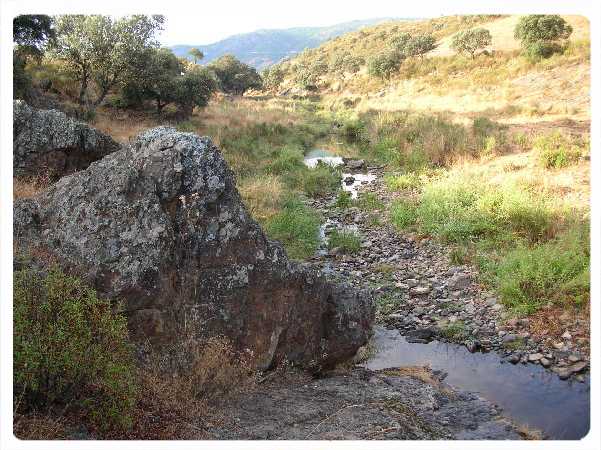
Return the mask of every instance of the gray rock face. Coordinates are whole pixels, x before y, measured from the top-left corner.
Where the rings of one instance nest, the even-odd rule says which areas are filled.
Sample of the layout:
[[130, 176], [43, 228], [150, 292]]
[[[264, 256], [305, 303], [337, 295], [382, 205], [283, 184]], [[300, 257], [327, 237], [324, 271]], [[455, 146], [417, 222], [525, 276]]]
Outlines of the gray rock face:
[[218, 150], [209, 139], [161, 127], [144, 132], [129, 146], [91, 164], [87, 169], [62, 178], [36, 199], [16, 202], [14, 212], [14, 232], [16, 242], [40, 246], [60, 260], [61, 264], [88, 278], [103, 295], [124, 300], [134, 337], [149, 337], [159, 342], [191, 334], [195, 336], [227, 335], [240, 349], [252, 349], [259, 367], [267, 367], [285, 358], [306, 366], [328, 366], [352, 356], [368, 339], [374, 315], [373, 300], [370, 293], [328, 283], [311, 269], [289, 261], [282, 247], [266, 238], [258, 224], [250, 218], [235, 187], [234, 177]]
[[88, 167], [90, 163], [99, 159], [119, 149], [120, 145], [107, 135], [98, 131], [84, 123], [75, 120], [56, 110], [40, 110], [32, 108], [19, 99], [13, 102], [13, 160], [14, 174], [18, 176], [27, 175], [32, 175], [48, 170], [53, 176], [62, 176]]

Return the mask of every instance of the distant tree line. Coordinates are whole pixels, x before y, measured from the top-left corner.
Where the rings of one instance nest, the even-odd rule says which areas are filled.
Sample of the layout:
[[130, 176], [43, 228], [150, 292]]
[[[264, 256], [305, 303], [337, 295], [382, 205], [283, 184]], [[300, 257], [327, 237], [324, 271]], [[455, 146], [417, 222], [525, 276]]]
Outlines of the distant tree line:
[[[151, 101], [159, 113], [169, 104], [174, 104], [183, 116], [191, 114], [194, 107], [202, 107], [206, 105], [214, 92], [219, 90], [229, 94], [241, 95], [248, 89], [262, 87], [262, 79], [254, 68], [239, 61], [231, 55], [225, 55], [206, 66], [198, 65], [204, 56], [201, 51], [195, 48], [189, 51], [195, 62], [178, 57], [169, 49], [161, 48], [156, 37], [165, 24], [165, 17], [158, 15], [135, 15], [116, 18], [99, 15], [65, 15], [52, 17], [43, 15], [22, 15], [13, 19], [13, 30], [14, 50], [13, 55], [14, 97], [27, 99], [32, 94], [32, 80], [29, 72], [39, 67], [43, 60], [49, 63], [60, 63], [63, 73], [71, 83], [77, 85], [76, 93], [70, 93], [74, 100], [84, 107], [93, 110], [104, 102], [109, 94], [117, 94], [116, 104], [125, 107], [135, 107]], [[53, 81], [60, 82], [60, 78], [50, 71], [41, 88], [48, 90], [52, 88]]]

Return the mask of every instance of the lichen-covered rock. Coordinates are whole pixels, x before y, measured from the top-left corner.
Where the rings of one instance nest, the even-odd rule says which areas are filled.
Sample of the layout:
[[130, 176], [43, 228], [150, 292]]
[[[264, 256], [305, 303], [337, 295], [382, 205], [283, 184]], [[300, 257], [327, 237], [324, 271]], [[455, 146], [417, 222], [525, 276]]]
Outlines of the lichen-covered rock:
[[282, 247], [266, 238], [258, 224], [250, 218], [235, 187], [234, 177], [218, 150], [209, 139], [162, 127], [145, 131], [129, 146], [91, 164], [88, 169], [63, 178], [36, 199], [15, 203], [14, 239], [24, 245], [41, 246], [66, 266], [88, 278], [103, 295], [124, 300], [134, 336], [149, 337], [156, 341], [171, 340], [192, 332], [196, 336], [224, 334], [239, 347], [252, 349], [259, 367], [268, 367], [284, 358], [308, 366], [328, 366], [351, 356], [368, 340], [374, 315], [373, 301], [369, 293], [329, 283], [309, 268], [289, 261]]
[[14, 100], [13, 105], [13, 162], [14, 174], [18, 176], [37, 174], [42, 171], [48, 171], [55, 176], [62, 176], [88, 167], [90, 163], [99, 159], [119, 149], [120, 145], [109, 136], [93, 128], [82, 122], [77, 121], [56, 110], [39, 110], [31, 107], [21, 100]]

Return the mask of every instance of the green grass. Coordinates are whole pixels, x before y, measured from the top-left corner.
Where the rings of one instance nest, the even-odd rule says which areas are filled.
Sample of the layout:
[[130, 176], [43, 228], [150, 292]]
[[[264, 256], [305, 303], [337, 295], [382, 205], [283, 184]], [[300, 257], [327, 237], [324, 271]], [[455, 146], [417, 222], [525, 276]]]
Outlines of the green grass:
[[450, 242], [463, 242], [481, 238], [495, 239], [504, 237], [508, 232], [531, 241], [537, 241], [546, 237], [551, 231], [555, 215], [552, 206], [543, 198], [537, 197], [515, 186], [510, 185], [499, 187], [488, 186], [481, 180], [470, 179], [459, 174], [439, 179], [424, 187], [420, 203], [416, 210], [417, 219], [422, 232], [435, 235]]
[[361, 245], [361, 240], [359, 236], [356, 232], [343, 230], [334, 230], [328, 237], [328, 248], [332, 249], [336, 248], [340, 249], [343, 253], [350, 254], [354, 254], [360, 251]]
[[590, 286], [590, 261], [588, 231], [583, 229], [577, 229], [565, 233], [552, 240], [536, 246], [520, 245], [510, 251], [497, 263], [490, 268], [492, 278], [500, 293], [503, 303], [520, 314], [530, 314], [546, 304], [569, 306], [580, 306], [588, 301]]
[[314, 254], [319, 244], [319, 232], [320, 218], [316, 213], [305, 205], [299, 197], [291, 196], [283, 201], [282, 210], [266, 222], [265, 228], [267, 233], [270, 238], [280, 241], [284, 246], [288, 254], [291, 258], [298, 259], [306, 258]]
[[419, 174], [415, 172], [409, 172], [402, 174], [388, 174], [384, 176], [384, 181], [388, 189], [392, 191], [399, 191], [409, 189], [415, 189], [420, 187], [422, 183]]
[[335, 205], [336, 207], [345, 209], [350, 207], [353, 203], [351, 193], [347, 191], [341, 190], [338, 194], [337, 199], [336, 197]]
[[340, 189], [341, 185], [341, 174], [339, 170], [328, 165], [320, 162], [315, 168], [306, 170], [298, 173], [302, 175], [299, 181], [305, 193], [311, 197], [322, 197], [331, 193], [333, 193]]
[[384, 208], [384, 204], [378, 197], [376, 193], [370, 192], [364, 192], [366, 193], [361, 193], [355, 203], [358, 208], [365, 211], [369, 211], [380, 210]]
[[449, 340], [458, 340], [462, 339], [465, 335], [465, 327], [464, 323], [460, 321], [456, 321], [445, 326], [441, 328], [440, 333], [442, 336]]
[[589, 296], [589, 254], [588, 233], [582, 213], [567, 210], [560, 200], [510, 181], [497, 185], [488, 184], [485, 178], [463, 171], [456, 171], [432, 180], [422, 187], [421, 196], [415, 201], [400, 199], [391, 204], [390, 220], [399, 230], [413, 229], [454, 244], [450, 257], [453, 264], [475, 263], [479, 265], [483, 281], [496, 288], [504, 304], [516, 314], [530, 314], [546, 304], [577, 306], [587, 303]]
[[392, 223], [399, 229], [405, 229], [414, 225], [417, 219], [417, 205], [409, 200], [402, 199], [392, 202], [390, 209], [390, 218]]

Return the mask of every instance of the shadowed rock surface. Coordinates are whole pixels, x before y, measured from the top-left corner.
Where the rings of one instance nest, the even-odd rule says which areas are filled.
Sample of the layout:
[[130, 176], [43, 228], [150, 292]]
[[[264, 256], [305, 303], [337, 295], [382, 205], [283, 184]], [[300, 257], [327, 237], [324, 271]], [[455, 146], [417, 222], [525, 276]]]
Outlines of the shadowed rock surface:
[[15, 176], [34, 175], [47, 170], [54, 176], [63, 176], [87, 168], [91, 162], [95, 161], [119, 149], [120, 145], [109, 136], [81, 122], [74, 120], [62, 112], [55, 110], [40, 110], [31, 107], [21, 100], [15, 100], [13, 104], [13, 167]]
[[14, 237], [22, 247], [34, 246], [57, 258], [61, 264], [87, 278], [102, 295], [123, 299], [134, 337], [151, 337], [155, 342], [170, 341], [191, 334], [195, 336], [225, 334], [239, 347], [253, 350], [258, 367], [266, 368], [284, 358], [315, 369], [349, 358], [368, 340], [374, 315], [373, 300], [369, 292], [327, 282], [311, 268], [289, 261], [282, 247], [268, 240], [259, 226], [248, 214], [235, 187], [234, 177], [218, 150], [209, 139], [163, 127], [144, 132], [129, 146], [91, 164], [88, 169], [62, 178], [37, 198], [16, 202], [14, 209]]
[[472, 393], [455, 391], [443, 384], [436, 381], [430, 384], [410, 376], [397, 376], [394, 369], [378, 371], [356, 368], [349, 372], [333, 373], [319, 379], [295, 380], [281, 380], [274, 378], [273, 382], [252, 393], [239, 398], [222, 411], [223, 421], [218, 425], [207, 428], [208, 437], [214, 439], [285, 439], [338, 440], [381, 439], [406, 440], [463, 439], [467, 440], [488, 439], [521, 439], [514, 424], [501, 416], [500, 411], [489, 402]]

